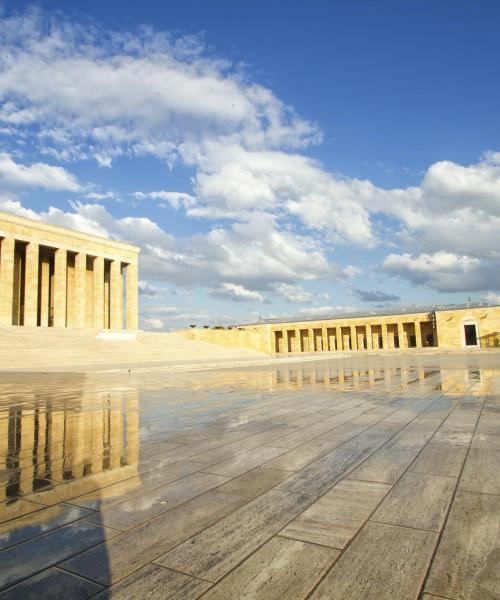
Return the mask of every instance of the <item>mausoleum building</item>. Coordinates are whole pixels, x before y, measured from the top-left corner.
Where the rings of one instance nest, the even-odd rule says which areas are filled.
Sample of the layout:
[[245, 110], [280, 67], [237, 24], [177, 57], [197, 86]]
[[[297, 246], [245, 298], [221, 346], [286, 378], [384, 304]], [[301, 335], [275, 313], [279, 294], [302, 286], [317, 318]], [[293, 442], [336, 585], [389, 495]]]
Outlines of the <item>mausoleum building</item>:
[[138, 329], [138, 247], [7, 213], [0, 211], [0, 326], [10, 326], [110, 329], [116, 331]]

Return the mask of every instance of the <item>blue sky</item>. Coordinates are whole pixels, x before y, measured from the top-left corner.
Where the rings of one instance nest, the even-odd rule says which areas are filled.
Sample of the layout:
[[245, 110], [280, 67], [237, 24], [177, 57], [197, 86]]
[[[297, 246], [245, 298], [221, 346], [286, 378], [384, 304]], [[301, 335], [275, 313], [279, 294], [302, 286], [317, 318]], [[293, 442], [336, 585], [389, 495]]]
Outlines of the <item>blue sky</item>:
[[139, 244], [141, 248], [141, 326], [148, 329], [174, 329], [191, 323], [216, 324], [255, 319], [394, 308], [477, 299], [499, 302], [500, 222], [500, 92], [497, 2], [424, 1], [414, 2], [254, 1], [115, 2], [43, 0], [35, 4], [0, 0], [0, 209]]

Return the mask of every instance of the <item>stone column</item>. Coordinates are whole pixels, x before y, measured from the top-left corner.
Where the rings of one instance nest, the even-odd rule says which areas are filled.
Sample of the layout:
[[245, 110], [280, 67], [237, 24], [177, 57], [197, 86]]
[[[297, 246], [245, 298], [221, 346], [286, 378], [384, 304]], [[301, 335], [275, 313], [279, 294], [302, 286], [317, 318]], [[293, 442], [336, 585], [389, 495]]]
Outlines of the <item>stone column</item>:
[[74, 326], [78, 328], [85, 328], [85, 318], [86, 306], [85, 302], [86, 298], [86, 253], [78, 253], [75, 258], [74, 290]]
[[[135, 263], [129, 263], [126, 268], [126, 328], [129, 330], [138, 330], [138, 265]], [[286, 338], [286, 342], [287, 346], [286, 351], [288, 351], [288, 338]]]
[[350, 330], [351, 346], [351, 350], [356, 350], [358, 349], [357, 344], [357, 338], [356, 327], [351, 325]]
[[366, 344], [366, 349], [368, 350], [372, 350], [373, 348], [373, 341], [372, 334], [371, 325], [367, 325], [365, 326]]
[[104, 326], [104, 258], [99, 256], [94, 258], [93, 265], [93, 326], [97, 329], [102, 329]]
[[1, 240], [0, 249], [0, 325], [12, 325], [13, 294], [14, 278], [14, 260], [15, 238], [6, 237]]
[[386, 322], [381, 324], [382, 338], [382, 348], [385, 350], [389, 349], [388, 348], [388, 333], [387, 326]]
[[299, 353], [302, 352], [301, 345], [300, 329], [295, 329], [295, 352]]
[[24, 325], [29, 326], [37, 326], [38, 308], [38, 286], [39, 264], [39, 245], [35, 242], [31, 242], [26, 246], [25, 264], [24, 321]]
[[406, 338], [404, 334], [404, 330], [403, 323], [399, 322], [397, 324], [399, 343], [399, 348], [402, 349], [407, 348]]
[[341, 327], [336, 327], [336, 350], [341, 351], [343, 350], [343, 346], [342, 331]]
[[42, 256], [40, 264], [40, 325], [43, 327], [49, 327], [50, 298], [50, 262], [46, 256]]
[[328, 332], [326, 327], [321, 328], [322, 334], [322, 351], [329, 351], [329, 347]]
[[123, 327], [123, 313], [122, 300], [123, 296], [121, 266], [121, 261], [116, 259], [111, 262], [110, 279], [110, 330], [120, 331]]
[[415, 327], [416, 347], [421, 349], [422, 345], [421, 328], [420, 322], [416, 321], [414, 325]]
[[66, 327], [67, 309], [67, 251], [64, 249], [57, 249], [55, 252], [54, 275], [54, 327]]
[[308, 332], [308, 338], [309, 348], [309, 352], [314, 352], [315, 341], [314, 338], [314, 329], [310, 329], [309, 327]]

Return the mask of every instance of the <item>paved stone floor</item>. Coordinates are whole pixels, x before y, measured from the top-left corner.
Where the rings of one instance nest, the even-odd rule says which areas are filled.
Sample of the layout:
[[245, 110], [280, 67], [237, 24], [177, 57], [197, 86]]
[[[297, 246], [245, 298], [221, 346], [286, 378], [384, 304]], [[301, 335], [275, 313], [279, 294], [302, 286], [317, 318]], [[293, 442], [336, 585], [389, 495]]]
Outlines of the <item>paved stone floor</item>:
[[500, 355], [476, 354], [460, 356], [415, 354], [387, 357], [370, 356], [248, 368], [176, 374], [1, 374], [0, 382], [0, 599], [210, 599], [455, 599], [491, 600], [500, 598]]

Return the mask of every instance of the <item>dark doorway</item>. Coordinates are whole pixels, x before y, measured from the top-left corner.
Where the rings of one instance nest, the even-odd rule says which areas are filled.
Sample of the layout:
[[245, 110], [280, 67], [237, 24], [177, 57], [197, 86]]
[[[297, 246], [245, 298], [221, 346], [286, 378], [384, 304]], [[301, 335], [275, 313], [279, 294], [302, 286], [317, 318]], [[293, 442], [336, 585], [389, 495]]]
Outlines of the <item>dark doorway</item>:
[[465, 338], [465, 342], [466, 346], [477, 346], [477, 337], [476, 326], [474, 325], [464, 325]]

